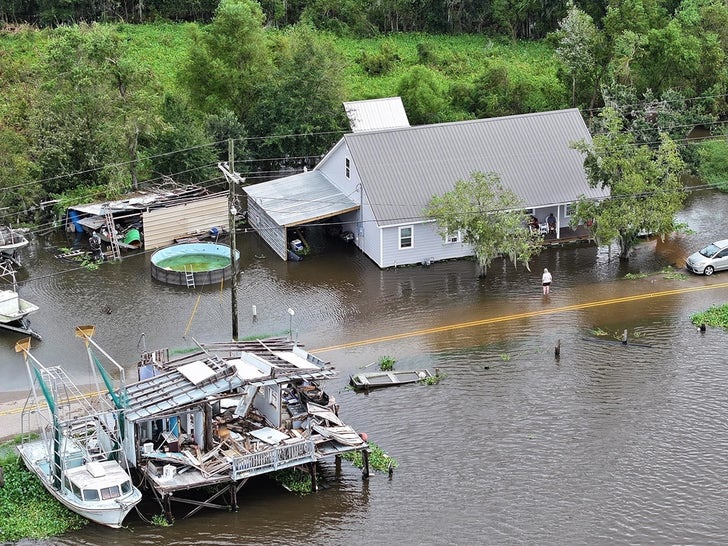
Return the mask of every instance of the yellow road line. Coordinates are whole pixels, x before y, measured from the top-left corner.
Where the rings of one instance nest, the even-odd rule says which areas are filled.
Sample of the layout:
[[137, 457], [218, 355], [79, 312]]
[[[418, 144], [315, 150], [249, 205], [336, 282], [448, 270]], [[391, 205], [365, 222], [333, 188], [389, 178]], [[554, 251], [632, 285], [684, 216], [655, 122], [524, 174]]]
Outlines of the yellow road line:
[[[341, 349], [355, 347], [425, 335], [515, 320], [597, 307], [677, 295], [686, 293], [723, 288], [728, 288], [728, 282], [709, 285], [676, 289], [595, 301], [527, 312], [447, 325], [363, 340], [311, 350], [312, 353], [319, 353]], [[15, 408], [0, 411], [0, 416], [21, 413], [23, 408]], [[86, 398], [99, 396], [102, 392], [95, 392], [86, 394]]]
[[[84, 394], [80, 397], [76, 396], [69, 399], [71, 402], [83, 399], [87, 399], [97, 397], [105, 393], [105, 391], [100, 391], [96, 392], [91, 392]], [[18, 414], [23, 411], [23, 407], [16, 407], [14, 408], [0, 411], [0, 416], [10, 415], [14, 414]], [[31, 404], [27, 406], [27, 410], [35, 410], [46, 407], [42, 404]]]
[[602, 306], [631, 302], [648, 299], [671, 296], [687, 293], [720, 288], [728, 288], [728, 282], [705, 286], [700, 286], [668, 290], [589, 302], [527, 312], [453, 324], [413, 331], [346, 343], [317, 349], [311, 349], [310, 353], [318, 353], [373, 344], [378, 343], [443, 332], [533, 317], [585, 309]]

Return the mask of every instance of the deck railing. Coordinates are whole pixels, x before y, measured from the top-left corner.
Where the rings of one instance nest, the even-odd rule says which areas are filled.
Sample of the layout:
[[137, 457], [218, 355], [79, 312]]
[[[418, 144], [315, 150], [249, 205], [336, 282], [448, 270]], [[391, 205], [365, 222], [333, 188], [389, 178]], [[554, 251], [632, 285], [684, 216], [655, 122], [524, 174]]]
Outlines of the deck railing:
[[269, 450], [243, 455], [232, 459], [231, 477], [235, 480], [250, 476], [264, 473], [301, 464], [315, 460], [315, 450], [314, 443], [310, 440], [303, 440], [296, 443], [275, 447]]

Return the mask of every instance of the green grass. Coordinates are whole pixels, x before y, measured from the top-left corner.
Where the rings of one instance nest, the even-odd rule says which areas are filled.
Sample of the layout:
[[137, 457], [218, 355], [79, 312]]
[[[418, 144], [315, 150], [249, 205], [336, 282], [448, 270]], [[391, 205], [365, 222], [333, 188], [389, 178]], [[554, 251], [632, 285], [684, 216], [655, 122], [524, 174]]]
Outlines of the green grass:
[[[517, 42], [478, 35], [462, 35], [454, 36], [405, 33], [373, 38], [332, 37], [334, 45], [346, 59], [345, 77], [349, 100], [396, 96], [399, 81], [412, 67], [419, 63], [417, 45], [425, 42], [432, 53], [426, 65], [438, 74], [445, 85], [471, 84], [487, 65], [508, 67], [509, 73], [550, 87], [556, 79], [557, 64], [552, 47], [545, 42]], [[178, 71], [186, 63], [188, 51], [192, 43], [192, 30], [198, 26], [194, 23], [169, 23], [159, 22], [145, 25], [117, 24], [113, 27], [127, 39], [128, 54], [137, 66], [147, 67], [166, 92], [175, 94], [180, 91], [177, 77]], [[0, 120], [11, 114], [15, 102], [22, 100], [26, 93], [32, 91], [33, 80], [28, 76], [45, 49], [51, 30], [36, 31], [30, 29], [17, 32], [0, 32], [0, 73], [6, 81], [0, 84], [6, 99], [0, 107]], [[383, 74], [374, 76], [367, 74], [360, 62], [363, 54], [375, 55], [380, 52], [383, 44], [395, 57], [390, 70]], [[27, 84], [17, 89], [14, 81], [8, 81], [5, 73], [15, 75], [14, 79], [26, 78]], [[453, 120], [465, 117], [464, 112], [449, 112]]]
[[0, 543], [13, 542], [26, 538], [31, 539], [38, 539], [59, 535], [68, 531], [80, 529], [87, 524], [87, 520], [68, 510], [58, 502], [46, 491], [37, 477], [25, 468], [14, 450], [15, 441], [0, 445], [0, 466], [2, 466], [6, 485], [0, 489]]

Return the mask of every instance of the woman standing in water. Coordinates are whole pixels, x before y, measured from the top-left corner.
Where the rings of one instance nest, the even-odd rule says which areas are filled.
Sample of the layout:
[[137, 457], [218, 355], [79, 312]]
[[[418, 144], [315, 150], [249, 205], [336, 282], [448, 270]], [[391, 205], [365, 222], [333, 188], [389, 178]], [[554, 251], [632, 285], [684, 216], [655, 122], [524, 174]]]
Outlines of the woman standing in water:
[[550, 291], [550, 287], [552, 280], [552, 276], [548, 269], [544, 267], [544, 273], [543, 271], [542, 279], [543, 295], [549, 295]]

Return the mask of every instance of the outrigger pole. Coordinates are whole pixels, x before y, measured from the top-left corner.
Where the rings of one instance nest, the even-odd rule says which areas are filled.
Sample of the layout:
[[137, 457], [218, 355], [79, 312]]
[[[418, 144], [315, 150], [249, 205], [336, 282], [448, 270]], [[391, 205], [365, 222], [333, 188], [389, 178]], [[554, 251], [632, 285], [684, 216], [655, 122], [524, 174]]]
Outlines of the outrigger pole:
[[[24, 358], [34, 400], [34, 404], [38, 406], [38, 398], [33, 377], [34, 376], [42, 390], [45, 398], [52, 418], [53, 430], [53, 463], [51, 466], [51, 473], [53, 480], [54, 486], [60, 487], [60, 470], [61, 466], [60, 453], [60, 429], [58, 421], [56, 403], [53, 395], [43, 378], [43, 372], [47, 373], [47, 369], [34, 357], [30, 353], [31, 337], [28, 338], [18, 341], [15, 346], [15, 352], [24, 352]], [[46, 435], [45, 426], [40, 430], [44, 438], [44, 444], [47, 453], [48, 445]]]

